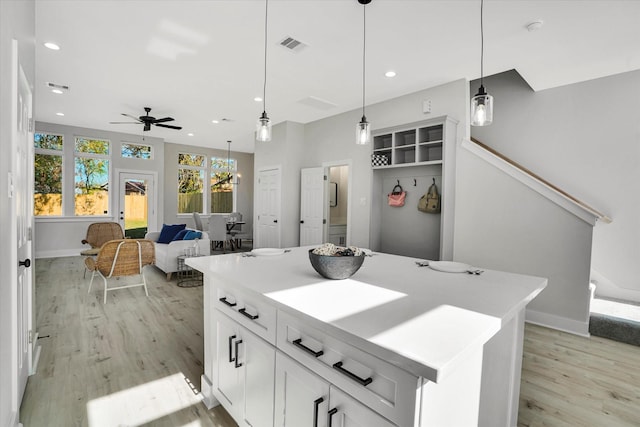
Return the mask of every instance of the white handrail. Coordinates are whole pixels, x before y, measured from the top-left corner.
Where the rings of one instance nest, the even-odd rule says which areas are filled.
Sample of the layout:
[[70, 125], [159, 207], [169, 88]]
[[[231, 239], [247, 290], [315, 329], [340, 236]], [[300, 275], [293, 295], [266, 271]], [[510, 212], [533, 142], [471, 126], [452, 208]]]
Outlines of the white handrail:
[[533, 172], [479, 141], [473, 138], [462, 140], [462, 147], [477, 155], [481, 158], [529, 187], [547, 198], [585, 221], [595, 227], [596, 221], [601, 221], [605, 223], [612, 223], [611, 218], [545, 180]]

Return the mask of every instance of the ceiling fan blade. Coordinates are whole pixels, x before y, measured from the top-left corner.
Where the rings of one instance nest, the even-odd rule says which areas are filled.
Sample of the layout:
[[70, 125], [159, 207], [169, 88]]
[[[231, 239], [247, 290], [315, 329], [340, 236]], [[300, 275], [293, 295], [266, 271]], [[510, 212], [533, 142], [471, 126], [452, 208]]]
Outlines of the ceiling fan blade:
[[167, 128], [172, 129], [181, 130], [182, 128], [183, 127], [170, 125], [158, 124], [154, 123], [155, 126]]
[[166, 122], [173, 121], [175, 120], [171, 117], [166, 117], [164, 118], [156, 119], [155, 118], [154, 123], [161, 123]]
[[109, 122], [109, 124], [139, 124], [139, 122]]
[[135, 120], [140, 123], [142, 122], [139, 118], [125, 113], [121, 113], [121, 115], [128, 117]]

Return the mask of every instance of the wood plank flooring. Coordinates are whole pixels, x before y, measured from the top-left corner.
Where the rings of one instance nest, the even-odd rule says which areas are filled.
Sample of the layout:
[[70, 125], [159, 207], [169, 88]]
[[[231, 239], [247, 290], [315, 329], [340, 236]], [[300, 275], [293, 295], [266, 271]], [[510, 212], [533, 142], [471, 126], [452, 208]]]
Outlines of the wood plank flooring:
[[[208, 411], [193, 390], [198, 390], [203, 369], [202, 288], [178, 288], [174, 279], [168, 282], [160, 271], [152, 267], [147, 270], [150, 297], [146, 298], [141, 287], [109, 292], [106, 306], [102, 304], [102, 281], [95, 282], [91, 293], [87, 294], [89, 278], [83, 279], [83, 265], [81, 256], [35, 260], [37, 325], [42, 351], [38, 372], [29, 378], [21, 410], [21, 421], [25, 427], [87, 426], [94, 427], [126, 425], [237, 427], [222, 407]], [[525, 342], [518, 426], [522, 427], [545, 426], [581, 426], [606, 427], [640, 426], [640, 348], [594, 336], [589, 339], [533, 325], [525, 327]]]
[[175, 279], [167, 282], [164, 274], [154, 267], [147, 268], [149, 298], [140, 287], [109, 292], [106, 305], [102, 303], [102, 280], [97, 278], [88, 295], [89, 275], [83, 280], [82, 256], [36, 260], [36, 318], [42, 351], [37, 373], [29, 378], [21, 409], [21, 421], [25, 427], [86, 426], [94, 427], [127, 425], [231, 427], [237, 425], [221, 407], [208, 412], [190, 388], [200, 389], [200, 376], [203, 372], [203, 330], [202, 287], [178, 288]]

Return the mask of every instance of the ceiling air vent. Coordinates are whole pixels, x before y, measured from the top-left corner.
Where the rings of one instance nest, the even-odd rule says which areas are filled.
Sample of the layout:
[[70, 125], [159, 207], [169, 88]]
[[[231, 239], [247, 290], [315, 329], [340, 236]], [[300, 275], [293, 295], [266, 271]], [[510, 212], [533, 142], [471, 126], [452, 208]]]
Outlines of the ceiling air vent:
[[280, 43], [281, 46], [292, 52], [298, 52], [305, 48], [307, 45], [302, 42], [291, 37], [285, 37]]

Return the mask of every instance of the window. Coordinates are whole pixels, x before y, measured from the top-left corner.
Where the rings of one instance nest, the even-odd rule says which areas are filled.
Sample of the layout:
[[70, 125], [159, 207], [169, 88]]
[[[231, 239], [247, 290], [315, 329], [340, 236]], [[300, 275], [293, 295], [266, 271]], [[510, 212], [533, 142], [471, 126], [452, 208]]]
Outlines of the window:
[[200, 155], [183, 153], [179, 153], [178, 158], [178, 208], [177, 213], [182, 213], [203, 212], [204, 180], [205, 172], [206, 168], [204, 155]]
[[215, 157], [211, 157], [210, 190], [210, 213], [230, 213], [234, 211], [234, 186], [233, 181], [238, 179], [236, 172], [237, 168], [235, 159], [230, 159]]
[[132, 143], [122, 143], [121, 150], [121, 156], [124, 158], [150, 159], [152, 158], [152, 148], [151, 146]]
[[63, 144], [63, 137], [60, 135], [36, 133], [34, 136], [35, 155], [34, 160], [34, 214], [37, 216], [58, 216], [62, 215], [62, 177], [63, 158], [62, 154]]
[[74, 161], [75, 165], [75, 215], [79, 216], [96, 215], [107, 215], [109, 211], [109, 148], [110, 144], [109, 140], [92, 139], [76, 136]]

